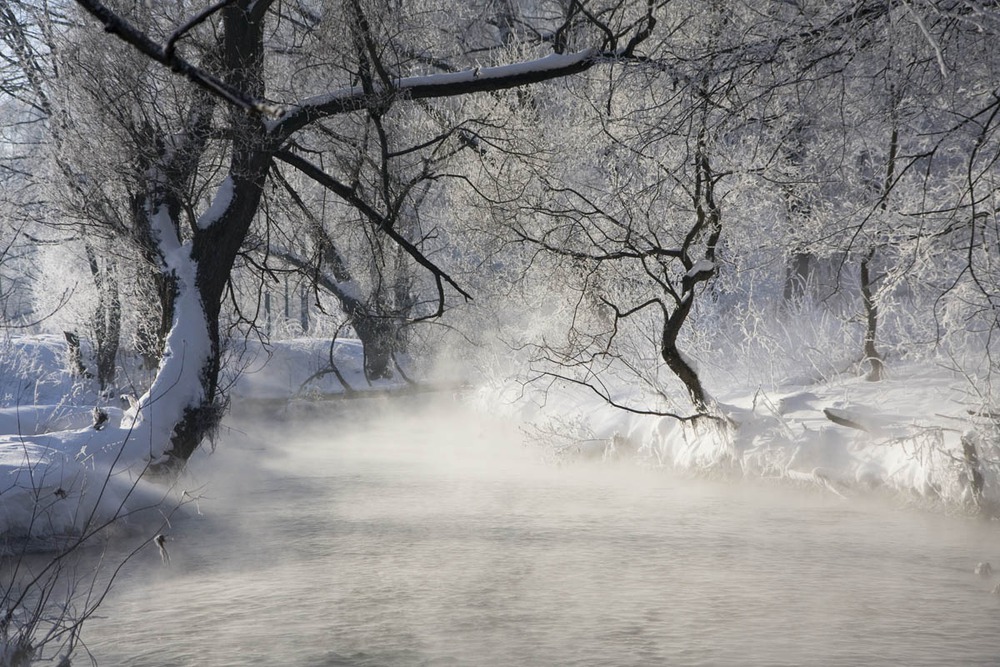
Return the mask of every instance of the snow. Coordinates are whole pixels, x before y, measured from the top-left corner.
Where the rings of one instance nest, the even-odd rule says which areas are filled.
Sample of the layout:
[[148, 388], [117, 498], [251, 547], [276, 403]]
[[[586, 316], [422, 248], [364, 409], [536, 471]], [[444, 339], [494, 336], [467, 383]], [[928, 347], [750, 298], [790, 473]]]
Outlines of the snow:
[[[150, 465], [162, 459], [172, 428], [189, 402], [198, 398], [196, 376], [208, 351], [201, 305], [193, 288], [193, 271], [179, 271], [180, 291], [176, 306], [189, 326], [175, 326], [167, 336], [167, 353], [151, 387], [137, 400], [137, 405], [125, 411], [98, 396], [94, 380], [73, 377], [66, 369], [67, 344], [62, 337], [52, 335], [16, 337], [0, 347], [0, 485], [0, 553], [26, 541], [37, 547], [65, 537], [82, 535], [109, 522], [135, 523], [141, 515], [158, 522], [163, 520], [159, 510], [165, 501], [179, 503], [183, 487], [167, 489], [142, 477]], [[249, 340], [231, 362], [241, 361], [244, 367], [231, 389], [236, 405], [340, 394], [345, 390], [332, 373], [317, 374], [329, 365], [329, 340], [300, 338], [267, 345]], [[357, 391], [398, 388], [399, 381], [366, 382], [363, 370], [363, 348], [357, 339], [338, 340], [332, 355], [344, 379]], [[101, 431], [93, 428], [93, 409], [97, 405], [111, 417]], [[187, 246], [176, 244], [171, 261], [176, 268], [183, 269]]]
[[[842, 376], [819, 382], [787, 383], [776, 388], [734, 387], [718, 394], [717, 410], [731, 419], [731, 425], [711, 421], [681, 422], [673, 418], [633, 414], [612, 408], [581, 387], [552, 385], [547, 392], [510, 381], [482, 387], [471, 394], [470, 402], [492, 413], [502, 412], [529, 425], [547, 456], [634, 459], [638, 464], [806, 484], [843, 496], [876, 492], [924, 500], [950, 507], [972, 507], [977, 501], [964, 448], [966, 442], [974, 443], [983, 469], [985, 502], [1000, 502], [999, 441], [990, 420], [970, 416], [965, 379], [926, 363], [896, 366], [888, 380], [870, 383], [862, 377]], [[132, 411], [104, 405], [112, 419], [102, 431], [93, 429], [90, 410], [101, 401], [92, 389], [79, 389], [92, 381], [73, 378], [64, 371], [66, 342], [57, 336], [21, 337], [0, 348], [0, 368], [4, 368], [0, 426], [6, 434], [0, 437], [0, 535], [41, 539], [72, 534], [156, 505], [177, 495], [142, 479], [142, 472], [163, 453], [151, 444], [168, 441], [166, 430], [192, 398], [190, 377], [206, 354], [202, 329], [176, 326], [168, 337], [168, 351], [156, 380]], [[330, 340], [298, 338], [264, 344], [254, 341], [229, 346], [230, 366], [242, 365], [230, 388], [234, 409], [270, 402], [329, 397], [345, 392], [339, 380], [329, 371]], [[357, 339], [338, 340], [331, 353], [341, 375], [358, 391], [399, 388], [399, 380], [368, 384], [363, 375], [363, 348]], [[193, 311], [201, 306], [190, 289], [183, 288], [177, 308]], [[642, 397], [625, 385], [612, 395], [619, 402], [636, 404]], [[179, 245], [174, 260], [180, 268], [184, 250]], [[192, 276], [178, 276], [185, 286]]]
[[[151, 466], [164, 461], [173, 430], [189, 406], [198, 405], [202, 397], [200, 374], [212, 353], [206, 318], [196, 287], [196, 269], [189, 242], [182, 244], [166, 209], [162, 205], [149, 213], [164, 266], [177, 280], [174, 325], [166, 337], [163, 357], [153, 383], [132, 408], [123, 413], [106, 408], [111, 419], [98, 431], [83, 416], [99, 403], [94, 397], [89, 405], [79, 403], [65, 415], [65, 423], [54, 419], [60, 410], [41, 400], [49, 392], [30, 387], [32, 376], [57, 377], [57, 370], [44, 364], [65, 358], [65, 353], [50, 352], [36, 356], [36, 366], [27, 365], [17, 377], [24, 385], [14, 392], [5, 392], [6, 430], [0, 437], [0, 536], [33, 540], [84, 534], [103, 524], [158, 505], [164, 491], [142, 477]], [[61, 387], [64, 398], [73, 395], [75, 389], [72, 383]], [[18, 363], [17, 344], [7, 365]]]
[[[642, 463], [702, 472], [715, 472], [753, 478], [770, 478], [817, 486], [839, 495], [880, 492], [950, 507], [974, 508], [976, 501], [962, 438], [975, 442], [984, 480], [982, 503], [1000, 503], [1000, 477], [996, 466], [1000, 456], [996, 429], [991, 420], [970, 416], [966, 380], [927, 363], [896, 367], [891, 378], [877, 384], [860, 377], [843, 377], [815, 384], [787, 385], [767, 392], [759, 388], [733, 388], [715, 406], [732, 421], [732, 427], [713, 421], [681, 422], [673, 418], [632, 414], [609, 407], [578, 387], [558, 386], [545, 391], [512, 383], [481, 389], [477, 401], [485, 407], [502, 403], [510, 416], [530, 422], [544, 445], [562, 437], [582, 444], [559, 450], [597, 458], [620, 458], [622, 451], [631, 452]], [[634, 393], [621, 402], [635, 405], [643, 398]]]
[[715, 264], [711, 261], [703, 258], [696, 261], [690, 269], [686, 272], [685, 277], [692, 278], [696, 277], [699, 273], [707, 273], [712, 272], [715, 268]]
[[336, 285], [337, 290], [347, 298], [360, 302], [364, 300], [364, 295], [356, 280], [339, 281]]
[[597, 52], [594, 48], [568, 54], [551, 54], [534, 60], [493, 67], [479, 67], [459, 72], [408, 77], [398, 80], [397, 88], [402, 89], [438, 85], [442, 86], [479, 80], [501, 79], [533, 73], [564, 69], [594, 57]]
[[160, 205], [154, 210], [148, 212], [151, 223], [152, 231], [164, 260], [168, 267], [172, 267], [174, 262], [174, 256], [180, 249], [180, 241], [166, 205]]
[[220, 185], [210, 206], [199, 218], [197, 222], [199, 229], [206, 230], [220, 220], [232, 201], [234, 184], [231, 176], [227, 176]]
[[[239, 400], [244, 399], [278, 401], [302, 397], [313, 398], [341, 394], [345, 389], [334, 373], [330, 372], [330, 340], [314, 338], [296, 338], [277, 342], [265, 346], [256, 340], [250, 340], [238, 348], [243, 367], [233, 380], [232, 393]], [[364, 350], [358, 339], [338, 339], [334, 347], [333, 360], [338, 370], [353, 390], [386, 389], [396, 387], [399, 383], [393, 380], [375, 381], [370, 387], [363, 372]]]
[[173, 430], [187, 408], [200, 403], [202, 396], [200, 373], [212, 356], [208, 324], [196, 286], [197, 268], [191, 256], [191, 242], [181, 242], [165, 208], [161, 206], [151, 218], [165, 266], [175, 276], [177, 288], [174, 307], [174, 323], [164, 343], [164, 351], [155, 380], [146, 393], [138, 399], [137, 405], [125, 413], [119, 428], [124, 441], [140, 451], [147, 457], [147, 464], [155, 463], [162, 459]]

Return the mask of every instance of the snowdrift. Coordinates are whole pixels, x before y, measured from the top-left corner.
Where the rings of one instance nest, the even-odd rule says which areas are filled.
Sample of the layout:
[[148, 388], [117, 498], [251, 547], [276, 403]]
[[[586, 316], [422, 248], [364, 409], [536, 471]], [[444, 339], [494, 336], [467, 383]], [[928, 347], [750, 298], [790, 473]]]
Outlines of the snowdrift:
[[[788, 384], [772, 390], [735, 391], [721, 398], [715, 408], [730, 421], [682, 422], [674, 418], [634, 414], [611, 408], [580, 387], [552, 386], [546, 391], [511, 383], [481, 390], [477, 399], [483, 406], [500, 402], [510, 415], [532, 423], [535, 438], [554, 454], [598, 458], [634, 457], [647, 464], [711, 473], [719, 472], [818, 485], [838, 494], [880, 491], [995, 515], [1000, 505], [1000, 432], [995, 415], [981, 414], [964, 378], [925, 364], [895, 368], [892, 378], [876, 383], [849, 377], [814, 385]], [[616, 400], [627, 403], [627, 389]]]

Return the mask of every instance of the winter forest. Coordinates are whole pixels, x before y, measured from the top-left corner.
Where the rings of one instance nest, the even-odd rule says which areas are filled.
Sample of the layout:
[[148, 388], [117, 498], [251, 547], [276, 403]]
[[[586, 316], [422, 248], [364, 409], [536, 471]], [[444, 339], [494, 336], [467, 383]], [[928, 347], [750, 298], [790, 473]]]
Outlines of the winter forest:
[[[0, 548], [6, 558], [80, 550], [135, 514], [171, 516], [193, 502], [199, 456], [216, 447], [230, 414], [282, 401], [443, 390], [482, 410], [518, 418], [547, 457], [617, 458], [714, 475], [775, 478], [832, 493], [898, 493], [952, 511], [995, 517], [1000, 511], [1000, 346], [1000, 5], [989, 0], [261, 0], [0, 0]], [[0, 606], [0, 666], [70, 656], [102, 595], [63, 592], [65, 558], [5, 575]], [[156, 526], [130, 548], [166, 549]], [[52, 616], [45, 605], [68, 596], [77, 601]]]

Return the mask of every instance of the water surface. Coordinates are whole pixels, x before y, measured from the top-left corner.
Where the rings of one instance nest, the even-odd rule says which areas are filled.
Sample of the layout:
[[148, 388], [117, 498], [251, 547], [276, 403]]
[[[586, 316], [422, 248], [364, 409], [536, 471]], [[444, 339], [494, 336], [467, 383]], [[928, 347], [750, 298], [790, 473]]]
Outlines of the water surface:
[[518, 430], [447, 403], [423, 412], [411, 404], [354, 401], [334, 404], [322, 421], [291, 418], [279, 425], [234, 423], [212, 457], [197, 463], [192, 487], [204, 484], [201, 512], [172, 523], [167, 567], [152, 549], [133, 562], [83, 636], [101, 665], [755, 665], [1000, 664], [1000, 600], [988, 593], [996, 582], [972, 576], [978, 559], [1000, 564], [1000, 536], [996, 524], [924, 513], [821, 493], [684, 479], [665, 471], [610, 464], [560, 465], [541, 463], [537, 450], [521, 445]]

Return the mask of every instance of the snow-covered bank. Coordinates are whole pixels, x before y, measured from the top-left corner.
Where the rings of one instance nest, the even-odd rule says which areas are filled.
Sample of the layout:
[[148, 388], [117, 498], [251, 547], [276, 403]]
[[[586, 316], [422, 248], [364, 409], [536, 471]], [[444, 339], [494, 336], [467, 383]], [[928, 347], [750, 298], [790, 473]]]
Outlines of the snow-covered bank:
[[126, 521], [145, 511], [157, 511], [169, 492], [140, 478], [151, 460], [149, 443], [138, 437], [141, 432], [122, 425], [125, 414], [117, 399], [99, 396], [95, 380], [71, 374], [66, 341], [57, 335], [14, 337], [0, 345], [0, 552], [12, 549], [43, 547], [52, 539], [84, 536], [113, 521]]
[[[134, 419], [135, 410], [123, 409], [117, 394], [140, 395], [142, 387], [123, 387], [107, 396], [99, 395], [95, 381], [69, 372], [67, 342], [57, 335], [11, 337], [0, 349], [0, 548], [29, 541], [44, 547], [50, 539], [83, 535], [111, 522], [130, 523], [140, 514], [159, 520], [185, 498], [183, 484], [169, 490], [143, 477], [158, 457], [152, 446], [155, 430]], [[255, 341], [233, 347], [231, 363], [243, 371], [231, 379], [230, 394], [235, 404], [256, 399], [277, 400], [399, 388], [403, 379], [368, 383], [363, 376], [363, 350], [358, 340], [338, 341], [331, 355], [340, 378], [332, 371], [330, 342], [318, 339], [294, 339], [265, 346]], [[122, 374], [133, 379], [142, 374], [136, 369], [128, 369]]]
[[600, 458], [634, 456], [645, 462], [692, 471], [720, 471], [820, 485], [836, 493], [888, 492], [993, 514], [1000, 505], [1000, 436], [994, 415], [977, 415], [979, 407], [966, 379], [931, 365], [899, 366], [885, 382], [870, 382], [858, 377], [843, 377], [816, 384], [786, 384], [776, 389], [739, 390], [721, 397], [717, 408], [731, 420], [731, 425], [704, 420], [692, 424], [669, 417], [635, 414], [612, 408], [585, 388], [554, 385], [545, 390], [511, 383], [481, 390], [476, 400], [482, 405], [502, 404], [510, 415], [529, 422], [550, 452]]
[[[962, 508], [1000, 507], [1000, 436], [991, 415], [974, 416], [979, 406], [963, 378], [931, 365], [897, 366], [887, 380], [875, 384], [856, 377], [841, 377], [814, 384], [786, 384], [778, 388], [734, 391], [719, 397], [719, 409], [731, 419], [729, 427], [717, 422], [682, 423], [673, 418], [628, 413], [608, 406], [584, 388], [552, 386], [548, 391], [507, 382], [474, 392], [472, 401], [492, 414], [500, 410], [533, 426], [547, 453], [596, 457], [633, 457], [643, 462], [695, 471], [720, 471], [820, 485], [841, 494], [879, 491], [904, 494]], [[72, 376], [65, 368], [66, 343], [58, 336], [35, 336], [7, 341], [0, 357], [0, 537], [45, 538], [77, 533], [113, 520], [132, 521], [133, 513], [160, 505], [165, 500], [179, 503], [185, 489], [166, 490], [142, 479], [153, 458], [149, 444], [127, 428], [117, 398], [100, 398], [92, 380]], [[229, 392], [234, 405], [336, 396], [348, 392], [400, 390], [408, 384], [400, 377], [368, 384], [363, 373], [363, 351], [358, 340], [341, 340], [332, 349], [328, 340], [300, 338], [265, 345], [255, 342], [231, 347], [231, 367], [239, 366], [243, 372], [231, 378]], [[94, 407], [100, 407], [109, 417], [99, 429], [94, 426]]]

